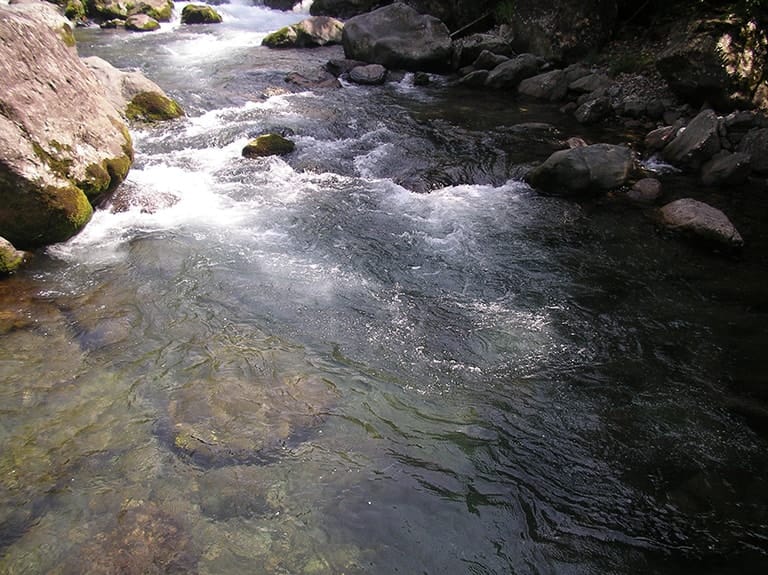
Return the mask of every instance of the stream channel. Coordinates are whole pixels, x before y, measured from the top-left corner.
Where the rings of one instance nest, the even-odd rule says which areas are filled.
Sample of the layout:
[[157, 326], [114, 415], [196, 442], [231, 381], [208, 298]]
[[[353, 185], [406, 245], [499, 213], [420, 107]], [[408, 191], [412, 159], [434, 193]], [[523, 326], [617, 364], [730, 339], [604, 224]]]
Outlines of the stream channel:
[[[428, 86], [415, 87], [410, 73], [379, 88], [349, 85], [336, 90], [289, 90], [286, 73], [309, 71], [342, 54], [341, 47], [273, 52], [259, 45], [265, 34], [304, 16], [243, 4], [221, 5], [222, 25], [185, 27], [175, 20], [146, 35], [90, 28], [77, 30], [80, 56], [98, 55], [120, 68], [138, 68], [183, 104], [187, 117], [157, 126], [132, 128], [137, 160], [120, 192], [128, 205], [99, 210], [81, 235], [38, 254], [24, 270], [0, 284], [0, 304], [18, 317], [0, 336], [0, 573], [401, 574], [539, 574], [768, 573], [768, 436], [734, 408], [745, 398], [734, 391], [763, 383], [767, 367], [765, 240], [758, 233], [767, 203], [712, 191], [712, 202], [729, 209], [748, 244], [740, 257], [714, 254], [659, 232], [649, 210], [612, 198], [582, 203], [538, 195], [519, 178], [527, 165], [542, 160], [572, 134], [616, 144], [626, 140], [620, 130], [587, 133], [553, 105], [517, 101], [509, 95], [462, 91], [436, 75]], [[296, 141], [296, 151], [282, 158], [246, 159], [239, 154], [250, 137], [277, 130]], [[670, 197], [696, 187], [694, 182], [669, 176]]]

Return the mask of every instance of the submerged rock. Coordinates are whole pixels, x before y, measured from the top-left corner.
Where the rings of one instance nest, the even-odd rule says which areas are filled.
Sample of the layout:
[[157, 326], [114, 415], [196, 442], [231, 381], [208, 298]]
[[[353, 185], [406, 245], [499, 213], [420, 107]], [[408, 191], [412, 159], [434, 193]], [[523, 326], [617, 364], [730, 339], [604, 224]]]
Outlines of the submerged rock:
[[662, 207], [660, 211], [662, 224], [670, 230], [684, 234], [695, 239], [701, 240], [709, 244], [715, 244], [729, 248], [740, 248], [743, 244], [743, 239], [729, 219], [722, 211], [707, 204], [691, 198], [683, 198], [670, 203]]
[[419, 70], [438, 69], [447, 69], [451, 53], [451, 40], [447, 27], [435, 17], [420, 14], [412, 8], [402, 3], [396, 3], [352, 18], [345, 23], [343, 35], [344, 52], [347, 58], [362, 60], [366, 62], [380, 64], [391, 69]]
[[264, 157], [274, 155], [285, 155], [291, 153], [295, 148], [295, 144], [290, 140], [278, 134], [271, 133], [262, 135], [251, 141], [243, 148], [242, 155], [249, 158], [258, 157]]
[[628, 147], [605, 144], [595, 144], [555, 152], [543, 163], [529, 172], [526, 179], [534, 187], [547, 194], [566, 196], [613, 189], [626, 183], [635, 168], [635, 155]]
[[63, 241], [75, 234], [89, 221], [93, 210], [91, 203], [123, 181], [133, 161], [131, 138], [119, 113], [107, 99], [102, 86], [80, 60], [45, 23], [0, 7], [0, 116], [0, 234], [22, 249]]
[[190, 458], [199, 465], [214, 467], [236, 464], [259, 464], [269, 462], [280, 456], [284, 449], [302, 441], [323, 422], [325, 414], [336, 398], [333, 389], [322, 379], [307, 374], [260, 380], [226, 376], [190, 382], [175, 393], [168, 406], [168, 429], [161, 430], [176, 451]]
[[222, 22], [222, 17], [215, 9], [207, 5], [188, 4], [182, 9], [181, 18], [181, 22], [184, 24], [214, 24]]
[[110, 528], [87, 541], [54, 572], [63, 575], [87, 573], [133, 575], [158, 575], [170, 573], [196, 573], [199, 556], [190, 534], [186, 532], [180, 520], [151, 502], [128, 500], [123, 505]]

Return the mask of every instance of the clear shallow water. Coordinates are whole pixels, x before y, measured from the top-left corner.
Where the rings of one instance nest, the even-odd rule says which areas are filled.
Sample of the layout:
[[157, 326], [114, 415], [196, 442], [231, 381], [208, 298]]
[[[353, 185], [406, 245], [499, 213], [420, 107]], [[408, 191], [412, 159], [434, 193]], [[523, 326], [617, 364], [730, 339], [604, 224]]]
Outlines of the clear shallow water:
[[[651, 218], [614, 200], [583, 205], [539, 196], [514, 177], [521, 165], [544, 158], [556, 142], [577, 130], [553, 109], [454, 91], [441, 83], [413, 89], [409, 77], [381, 88], [344, 87], [341, 91], [288, 93], [282, 77], [341, 55], [338, 49], [272, 53], [257, 46], [266, 32], [302, 17], [231, 4], [221, 26], [196, 28], [171, 23], [158, 33], [138, 35], [81, 30], [80, 54], [101, 56], [121, 67], [139, 67], [185, 105], [190, 117], [159, 128], [134, 129], [137, 160], [124, 189], [133, 207], [100, 211], [81, 235], [40, 255], [25, 272], [0, 284], [4, 313], [0, 368], [0, 536], [2, 573], [161, 572], [234, 573], [758, 573], [766, 567], [766, 441], [729, 408], [731, 384], [760, 379], [765, 308], [760, 259], [748, 250], [741, 261], [712, 256], [657, 234]], [[286, 159], [244, 160], [239, 152], [249, 138], [274, 128], [292, 134], [298, 150]], [[749, 233], [760, 213], [737, 222]], [[530, 122], [557, 124], [559, 132]]]

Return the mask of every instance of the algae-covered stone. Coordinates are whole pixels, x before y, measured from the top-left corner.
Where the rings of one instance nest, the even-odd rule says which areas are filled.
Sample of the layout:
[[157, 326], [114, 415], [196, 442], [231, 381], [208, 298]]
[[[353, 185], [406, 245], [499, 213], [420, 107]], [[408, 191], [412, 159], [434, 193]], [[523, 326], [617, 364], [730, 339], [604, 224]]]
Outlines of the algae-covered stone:
[[222, 16], [214, 9], [211, 6], [190, 4], [183, 8], [181, 16], [181, 22], [185, 24], [205, 24], [222, 23]]
[[154, 19], [160, 22], [167, 22], [171, 20], [174, 6], [172, 0], [140, 0], [137, 2], [128, 2], [128, 15], [139, 14], [145, 14]]
[[90, 201], [115, 188], [125, 177], [133, 159], [130, 135], [118, 112], [105, 97], [102, 87], [83, 65], [74, 51], [69, 50], [44, 20], [0, 6], [0, 110], [0, 234], [19, 248], [26, 249], [66, 240], [80, 230], [89, 220], [93, 211]]
[[342, 43], [343, 23], [337, 19], [324, 16], [314, 16], [306, 19], [296, 24], [282, 28], [266, 36], [262, 41], [263, 45], [272, 48], [303, 48], [321, 46]]
[[0, 276], [14, 272], [24, 261], [25, 254], [17, 249], [9, 242], [4, 238], [0, 237]]
[[145, 14], [135, 14], [127, 18], [125, 22], [125, 29], [138, 32], [147, 32], [156, 30], [160, 28], [159, 22], [153, 18]]
[[155, 92], [142, 92], [133, 97], [126, 109], [126, 115], [129, 119], [150, 122], [154, 122], [172, 119], [180, 117], [184, 115], [184, 111], [176, 101], [162, 94]]
[[262, 135], [251, 141], [243, 148], [242, 153], [243, 157], [262, 157], [274, 155], [285, 155], [291, 153], [295, 148], [295, 144], [290, 140], [278, 134], [271, 133]]

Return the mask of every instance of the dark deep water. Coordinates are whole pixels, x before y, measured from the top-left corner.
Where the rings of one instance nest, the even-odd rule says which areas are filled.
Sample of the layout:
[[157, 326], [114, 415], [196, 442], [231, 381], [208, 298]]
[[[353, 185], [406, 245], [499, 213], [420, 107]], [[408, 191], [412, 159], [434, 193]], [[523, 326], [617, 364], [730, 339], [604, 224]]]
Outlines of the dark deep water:
[[[765, 384], [768, 313], [764, 189], [701, 191], [693, 181], [671, 175], [664, 178], [668, 199], [694, 193], [729, 212], [748, 244], [737, 258], [709, 253], [658, 232], [650, 210], [629, 206], [616, 197], [581, 203], [539, 196], [518, 179], [526, 164], [546, 158], [557, 141], [575, 134], [613, 142], [624, 141], [621, 131], [588, 134], [553, 107], [453, 89], [439, 79], [425, 88], [413, 88], [410, 76], [376, 89], [346, 85], [339, 91], [284, 93], [284, 73], [313, 68], [342, 53], [338, 48], [273, 53], [258, 46], [263, 34], [302, 17], [239, 4], [220, 7], [226, 22], [210, 27], [164, 26], [162, 32], [140, 35], [90, 29], [78, 31], [80, 55], [99, 55], [119, 67], [138, 67], [184, 105], [189, 117], [160, 127], [133, 129], [137, 159], [124, 187], [155, 206], [152, 210], [100, 211], [81, 235], [38, 255], [29, 267], [0, 285], [0, 574], [73, 573], [329, 574], [352, 573], [506, 574], [763, 573], [768, 567], [768, 455], [763, 420], [744, 416], [745, 397]], [[248, 139], [271, 129], [291, 134], [298, 150], [284, 159], [244, 160], [239, 152]]]

